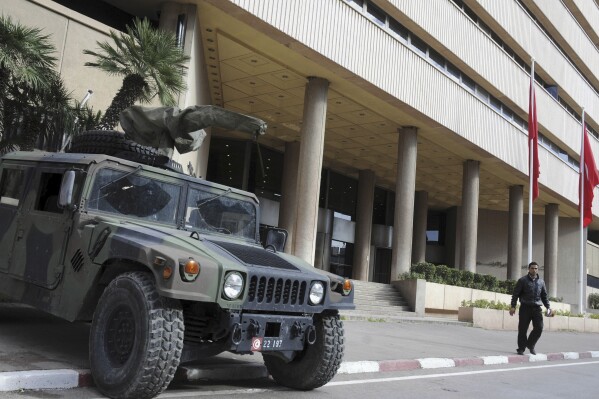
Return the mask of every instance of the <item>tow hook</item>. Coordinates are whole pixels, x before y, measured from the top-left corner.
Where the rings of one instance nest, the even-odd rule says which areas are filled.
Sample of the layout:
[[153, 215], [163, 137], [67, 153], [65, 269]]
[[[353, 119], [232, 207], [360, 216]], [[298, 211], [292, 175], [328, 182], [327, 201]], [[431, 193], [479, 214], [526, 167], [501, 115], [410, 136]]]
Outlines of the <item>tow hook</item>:
[[301, 324], [299, 321], [295, 321], [292, 326], [291, 329], [291, 337], [294, 338], [300, 337], [302, 333], [302, 329]]
[[252, 319], [250, 319], [249, 324], [247, 328], [248, 336], [251, 337], [255, 337], [259, 335], [260, 329], [260, 324], [254, 320]]
[[239, 323], [235, 323], [232, 330], [231, 336], [231, 340], [234, 345], [239, 345], [242, 339], [242, 331], [241, 327]]
[[316, 341], [316, 330], [314, 326], [312, 325], [310, 326], [308, 326], [306, 330], [306, 339], [307, 343], [311, 345], [315, 343]]

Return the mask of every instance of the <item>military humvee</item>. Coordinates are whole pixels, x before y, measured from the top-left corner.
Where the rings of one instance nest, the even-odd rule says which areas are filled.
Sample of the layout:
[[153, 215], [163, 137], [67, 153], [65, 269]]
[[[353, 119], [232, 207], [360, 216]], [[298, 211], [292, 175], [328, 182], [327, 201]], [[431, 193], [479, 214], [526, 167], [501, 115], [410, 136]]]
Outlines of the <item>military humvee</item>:
[[338, 310], [354, 308], [351, 281], [316, 269], [299, 259], [281, 252], [287, 233], [278, 229], [266, 230], [260, 245], [259, 228], [259, 202], [253, 194], [176, 172], [104, 154], [16, 152], [1, 157], [0, 165], [0, 293], [70, 321], [91, 321], [89, 345], [91, 370], [98, 390], [112, 398], [150, 398], [162, 392], [170, 383], [179, 364], [229, 351], [238, 354], [261, 353], [268, 371], [278, 383], [295, 389], [308, 390], [325, 385], [338, 371], [344, 351], [344, 333]]

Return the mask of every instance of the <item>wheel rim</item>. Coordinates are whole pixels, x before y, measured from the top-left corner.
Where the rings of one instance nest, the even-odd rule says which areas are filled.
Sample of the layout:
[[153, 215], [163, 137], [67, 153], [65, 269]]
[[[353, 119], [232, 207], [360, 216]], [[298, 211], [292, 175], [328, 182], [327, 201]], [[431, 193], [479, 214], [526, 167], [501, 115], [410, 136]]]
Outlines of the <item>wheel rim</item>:
[[128, 306], [120, 306], [111, 313], [106, 330], [105, 339], [105, 346], [109, 361], [115, 366], [123, 366], [130, 357], [135, 339], [135, 324], [132, 311]]

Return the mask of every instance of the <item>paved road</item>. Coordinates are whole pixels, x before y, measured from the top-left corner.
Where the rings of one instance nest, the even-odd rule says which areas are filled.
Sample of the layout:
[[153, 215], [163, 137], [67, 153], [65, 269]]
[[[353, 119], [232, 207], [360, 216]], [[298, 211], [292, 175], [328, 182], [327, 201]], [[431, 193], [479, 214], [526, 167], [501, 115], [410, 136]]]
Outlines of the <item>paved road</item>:
[[[435, 357], [463, 357], [514, 354], [516, 346], [516, 333], [511, 331], [493, 331], [455, 325], [421, 323], [345, 321], [346, 349], [344, 361], [412, 359]], [[88, 369], [88, 341], [89, 325], [85, 323], [69, 323], [31, 308], [0, 303], [0, 372], [36, 369], [56, 369], [63, 368]], [[599, 351], [599, 334], [568, 332], [544, 332], [536, 349], [542, 353]], [[261, 356], [238, 356], [230, 354], [224, 354], [213, 360], [219, 363], [226, 363], [232, 360], [239, 362], [262, 362]]]
[[[262, 363], [261, 356], [238, 356], [226, 353], [208, 360], [206, 368], [213, 369], [218, 365], [225, 370], [226, 379], [209, 381], [191, 385], [173, 384], [161, 397], [165, 398], [218, 396], [292, 398], [320, 396], [349, 398], [380, 397], [457, 397], [466, 397], [489, 390], [484, 399], [516, 396], [520, 386], [536, 385], [543, 381], [543, 391], [531, 391], [530, 397], [596, 397], [599, 358], [558, 361], [553, 360], [538, 363], [473, 366], [462, 366], [458, 368], [429, 370], [423, 369], [398, 372], [373, 372], [357, 374], [339, 374], [330, 385], [316, 391], [305, 393], [285, 390], [263, 377], [249, 381], [233, 380], [228, 371], [240, 365], [256, 366]], [[346, 321], [345, 325], [346, 347], [344, 362], [355, 363], [381, 362], [386, 360], [443, 358], [514, 357], [516, 333], [511, 331], [492, 331], [464, 326], [432, 323]], [[0, 373], [23, 370], [66, 369], [88, 369], [88, 325], [84, 323], [69, 323], [30, 308], [11, 304], [0, 304]], [[537, 352], [548, 353], [599, 351], [599, 334], [567, 332], [545, 332], [537, 346]], [[1, 392], [0, 398], [96, 398], [100, 396], [94, 388], [78, 388], [69, 390], [53, 391]], [[568, 389], [576, 394], [560, 396]], [[488, 373], [497, 369], [514, 370]], [[358, 384], [348, 385], [348, 381], [358, 381]], [[521, 381], [521, 375], [530, 376]], [[566, 388], [576, 382], [576, 387]]]
[[[174, 385], [158, 397], [163, 399], [206, 398], [226, 398], [285, 399], [326, 398], [358, 399], [371, 398], [404, 398], [433, 399], [444, 398], [503, 399], [507, 398], [558, 399], [568, 398], [575, 399], [596, 399], [598, 387], [596, 377], [599, 373], [599, 359], [570, 362], [559, 362], [548, 364], [510, 365], [494, 366], [482, 369], [475, 367], [429, 371], [421, 370], [370, 375], [340, 375], [325, 387], [309, 392], [292, 391], [278, 386], [267, 380], [221, 384], [202, 383], [191, 386]], [[99, 399], [103, 397], [93, 388], [80, 388], [71, 390], [10, 393], [1, 394], [3, 399]]]

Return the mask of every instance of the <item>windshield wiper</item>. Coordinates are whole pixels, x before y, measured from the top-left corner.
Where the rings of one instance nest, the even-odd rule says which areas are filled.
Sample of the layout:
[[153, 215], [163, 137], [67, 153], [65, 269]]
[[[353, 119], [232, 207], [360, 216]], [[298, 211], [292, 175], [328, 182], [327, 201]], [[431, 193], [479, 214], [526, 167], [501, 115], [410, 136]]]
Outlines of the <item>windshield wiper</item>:
[[201, 202], [199, 201], [196, 202], [196, 206], [198, 209], [202, 206], [209, 202], [226, 195], [232, 191], [231, 187], [230, 189], [229, 187], [228, 189], [221, 193], [205, 200]]
[[101, 191], [105, 189], [107, 187], [123, 179], [136, 173], [142, 169], [142, 165], [138, 165], [136, 169], [116, 179], [111, 181], [98, 189]]

